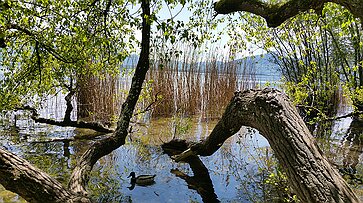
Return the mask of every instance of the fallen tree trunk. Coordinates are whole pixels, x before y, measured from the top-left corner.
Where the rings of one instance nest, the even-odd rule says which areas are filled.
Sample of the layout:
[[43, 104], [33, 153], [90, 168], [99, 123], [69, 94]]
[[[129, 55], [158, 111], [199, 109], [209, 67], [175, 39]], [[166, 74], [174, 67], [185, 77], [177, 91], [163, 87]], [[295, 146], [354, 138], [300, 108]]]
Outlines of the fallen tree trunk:
[[242, 126], [249, 126], [258, 130], [268, 141], [280, 163], [286, 171], [290, 185], [301, 201], [305, 203], [335, 202], [354, 203], [358, 203], [359, 199], [339, 174], [337, 170], [332, 167], [319, 149], [314, 139], [295, 108], [290, 102], [286, 95], [275, 89], [265, 89], [263, 90], [250, 90], [242, 92], [237, 92], [227, 107], [221, 119], [217, 124], [208, 138], [201, 142], [193, 145], [187, 150], [175, 157], [176, 161], [182, 160], [192, 155], [199, 155], [208, 156], [212, 154], [220, 148], [226, 139], [237, 133]]
[[29, 202], [91, 202], [88, 198], [79, 196], [71, 192], [62, 186], [62, 184], [39, 169], [31, 165], [30, 163], [23, 159], [1, 148], [0, 149], [0, 183], [7, 189], [17, 193]]

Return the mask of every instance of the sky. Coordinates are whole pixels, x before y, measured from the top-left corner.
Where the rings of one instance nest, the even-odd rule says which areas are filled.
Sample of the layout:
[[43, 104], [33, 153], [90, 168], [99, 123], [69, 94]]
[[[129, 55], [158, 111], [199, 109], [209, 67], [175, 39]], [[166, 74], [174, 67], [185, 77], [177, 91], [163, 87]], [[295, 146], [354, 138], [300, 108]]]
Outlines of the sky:
[[[183, 7], [180, 5], [175, 6], [175, 8], [168, 8], [164, 1], [161, 11], [157, 14], [157, 15], [159, 19], [164, 20], [171, 18], [172, 15], [179, 14], [173, 19], [182, 21], [185, 23], [187, 23], [192, 15], [192, 12], [188, 10], [188, 4]], [[264, 50], [259, 48], [255, 45], [250, 43], [247, 43], [247, 49], [245, 50], [240, 50], [236, 57], [237, 58], [242, 58], [247, 56], [264, 54], [267, 52]], [[218, 47], [218, 50], [222, 52], [227, 54], [229, 51], [229, 47], [225, 45], [227, 45], [228, 41], [230, 38], [226, 32], [221, 36], [221, 40], [220, 40], [216, 43], [210, 44], [206, 46], [214, 47], [212, 48]], [[226, 22], [220, 24], [218, 24], [217, 28], [216, 33], [226, 28]], [[135, 35], [138, 40], [141, 41], [141, 30], [136, 30], [136, 31]], [[218, 15], [215, 19], [226, 18], [226, 15]], [[237, 17], [236, 14], [235, 17]]]

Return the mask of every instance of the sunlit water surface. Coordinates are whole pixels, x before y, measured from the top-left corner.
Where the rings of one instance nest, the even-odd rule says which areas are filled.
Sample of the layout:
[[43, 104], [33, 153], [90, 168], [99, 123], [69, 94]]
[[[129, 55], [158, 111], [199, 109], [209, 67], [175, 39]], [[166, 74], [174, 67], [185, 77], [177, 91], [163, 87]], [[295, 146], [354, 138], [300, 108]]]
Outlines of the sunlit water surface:
[[[94, 167], [88, 187], [91, 195], [97, 202], [135, 202], [139, 203], [164, 202], [209, 202], [216, 200], [223, 202], [263, 202], [270, 201], [271, 189], [264, 184], [268, 175], [264, 169], [271, 169], [274, 160], [267, 141], [255, 130], [243, 127], [238, 134], [232, 137], [214, 154], [208, 157], [201, 157], [201, 161], [207, 169], [213, 185], [210, 187], [197, 189], [192, 187], [183, 179], [171, 172], [176, 169], [191, 177], [195, 174], [187, 163], [175, 163], [168, 155], [164, 154], [160, 146], [163, 142], [167, 142], [174, 137], [194, 141], [205, 138], [211, 131], [217, 121], [203, 121], [197, 118], [187, 120], [188, 129], [179, 134], [175, 134], [175, 119], [170, 119], [159, 119], [146, 124], [134, 127], [134, 131], [127, 139], [127, 143], [107, 156], [100, 159]], [[2, 120], [0, 131], [0, 142], [1, 146], [28, 160], [66, 185], [72, 169], [75, 164], [76, 160], [93, 141], [82, 139], [72, 141], [66, 140], [70, 138], [96, 135], [93, 131], [68, 128], [55, 127], [33, 123], [26, 119], [18, 119], [16, 128], [8, 125]], [[343, 119], [334, 123], [331, 139], [319, 139], [320, 145], [333, 162], [342, 165], [348, 153], [342, 149], [343, 141], [351, 120]], [[138, 186], [130, 190], [130, 181], [127, 177], [131, 171], [141, 174], [156, 174], [155, 184], [146, 187]], [[18, 196], [0, 188], [0, 202], [23, 202]], [[362, 144], [354, 147], [358, 153], [356, 169], [358, 174], [362, 175]], [[354, 185], [362, 198], [362, 185]], [[53, 139], [64, 139], [57, 141]], [[208, 196], [212, 199], [206, 200]]]

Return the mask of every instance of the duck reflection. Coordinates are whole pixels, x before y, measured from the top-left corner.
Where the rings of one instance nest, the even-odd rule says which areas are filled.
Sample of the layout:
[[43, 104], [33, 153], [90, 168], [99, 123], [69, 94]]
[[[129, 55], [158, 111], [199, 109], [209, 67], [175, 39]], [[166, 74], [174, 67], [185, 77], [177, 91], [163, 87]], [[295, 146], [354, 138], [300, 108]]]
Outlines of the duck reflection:
[[[220, 202], [214, 190], [213, 184], [209, 174], [208, 170], [201, 160], [200, 160], [198, 156], [191, 156], [187, 158], [187, 159], [183, 161], [189, 164], [192, 170], [194, 175], [190, 176], [183, 172], [178, 169], [172, 169], [171, 172], [178, 177], [186, 181], [188, 188], [195, 190], [199, 193], [202, 198], [203, 202], [207, 203], [211, 203]], [[162, 144], [162, 147], [165, 153], [166, 153], [170, 156], [177, 154], [187, 149], [187, 143], [183, 140], [172, 140], [171, 142]]]

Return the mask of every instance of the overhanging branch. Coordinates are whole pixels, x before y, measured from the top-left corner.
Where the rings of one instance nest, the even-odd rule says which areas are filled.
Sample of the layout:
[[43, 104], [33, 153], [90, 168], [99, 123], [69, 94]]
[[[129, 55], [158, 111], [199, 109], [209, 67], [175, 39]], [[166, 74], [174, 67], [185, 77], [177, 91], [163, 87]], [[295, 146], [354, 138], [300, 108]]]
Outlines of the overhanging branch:
[[269, 27], [276, 27], [280, 25], [285, 21], [290, 18], [297, 15], [302, 12], [312, 9], [320, 13], [325, 3], [332, 2], [343, 6], [347, 8], [354, 16], [358, 18], [363, 19], [363, 0], [289, 0], [283, 3], [275, 4], [261, 0], [220, 0], [214, 4], [214, 9], [217, 14], [228, 14], [234, 12], [240, 11], [244, 11], [252, 13], [260, 16], [266, 19], [267, 23]]
[[198, 143], [188, 145], [191, 146], [178, 156], [172, 157], [179, 161], [191, 156], [198, 155], [207, 156], [211, 155], [219, 149], [227, 139], [237, 133], [242, 126], [248, 126], [257, 129], [268, 141], [276, 156], [286, 172], [290, 185], [296, 193], [301, 201], [309, 203], [330, 202], [342, 202], [359, 203], [358, 198], [339, 174], [338, 171], [331, 166], [326, 158], [319, 149], [314, 139], [294, 106], [292, 105], [287, 96], [278, 90], [265, 88], [264, 90], [247, 90], [243, 92], [237, 92], [228, 105], [221, 119], [207, 138]]
[[[16, 24], [7, 24], [4, 29], [7, 30], [16, 30], [21, 32], [29, 36], [35, 40], [38, 44], [38, 46], [40, 46], [45, 49], [49, 53], [56, 58], [56, 59], [65, 63], [75, 63], [79, 61], [81, 59], [68, 59], [62, 56], [57, 50], [50, 46], [44, 43], [39, 40], [37, 34], [28, 29], [25, 28]], [[5, 38], [0, 38], [0, 44], [1, 48], [5, 48], [6, 46], [6, 44], [5, 47], [2, 47], [2, 39], [4, 39]], [[2, 28], [1, 26], [0, 29]]]

